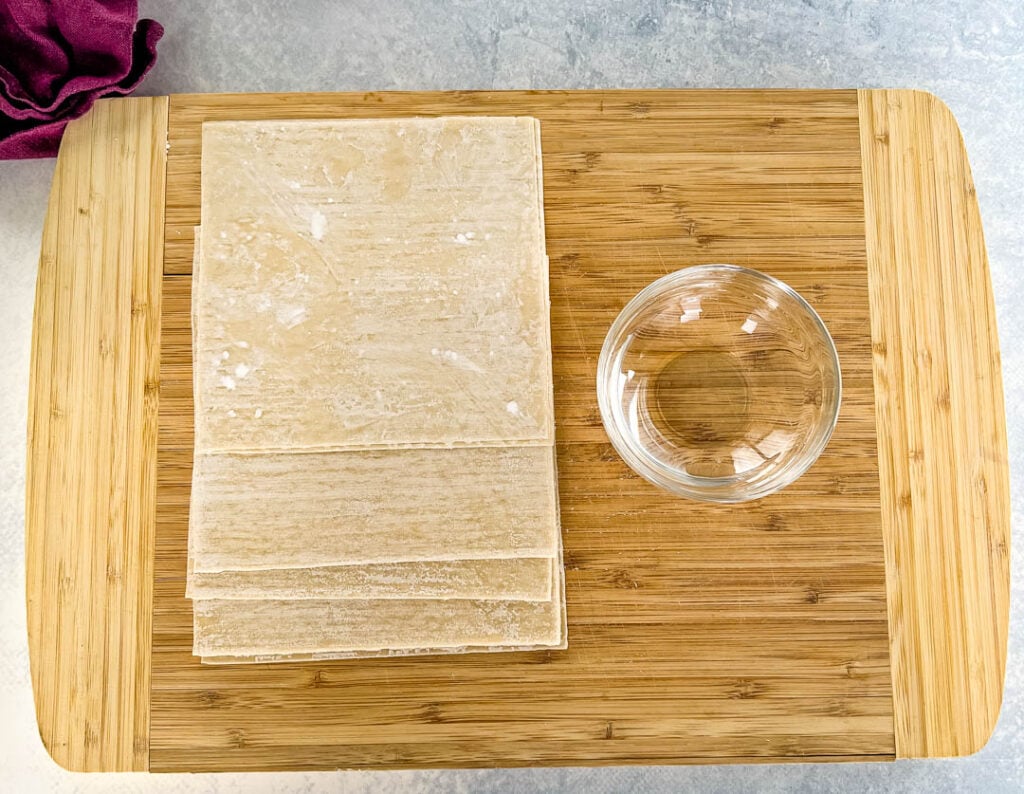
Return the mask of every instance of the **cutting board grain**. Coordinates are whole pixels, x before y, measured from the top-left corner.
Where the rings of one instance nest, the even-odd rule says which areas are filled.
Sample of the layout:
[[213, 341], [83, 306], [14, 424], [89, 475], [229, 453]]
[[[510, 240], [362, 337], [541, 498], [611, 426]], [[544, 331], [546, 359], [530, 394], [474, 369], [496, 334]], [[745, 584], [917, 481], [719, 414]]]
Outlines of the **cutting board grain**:
[[999, 713], [1005, 670], [1009, 600], [1009, 493], [1005, 415], [993, 299], [976, 195], [960, 133], [950, 110], [930, 94], [904, 91], [872, 91], [861, 93], [862, 143], [866, 187], [867, 247], [871, 268], [872, 316], [879, 423], [891, 432], [879, 434], [898, 755], [912, 757], [963, 755], [978, 751], [989, 738]]
[[167, 98], [107, 101], [67, 128], [54, 176], [43, 235], [36, 294], [31, 364], [27, 452], [26, 571], [29, 656], [39, 732], [52, 757], [65, 767], [82, 770], [140, 770], [149, 766], [150, 643], [163, 222]]
[[[299, 107], [262, 97], [171, 98], [167, 245], [164, 319], [163, 388], [183, 398], [162, 410], [154, 630], [151, 768], [163, 770], [591, 763], [700, 758], [892, 757], [895, 751], [876, 449], [857, 93], [758, 94], [696, 93], [641, 95], [519, 94], [310, 97]], [[551, 312], [560, 497], [567, 573], [568, 652], [266, 666], [244, 680], [200, 664], [191, 653], [191, 611], [183, 592], [186, 552], [191, 422], [188, 305], [191, 229], [197, 224], [201, 122], [215, 119], [430, 115], [459, 113], [530, 114], [541, 119], [547, 247], [551, 263]], [[595, 404], [595, 368], [604, 333], [627, 299], [651, 280], [690, 263], [726, 260], [767, 270], [806, 294], [834, 333], [844, 368], [844, 406], [828, 454], [792, 489], [741, 509], [706, 506], [672, 497], [634, 475], [609, 447]]]
[[[95, 478], [113, 470], [107, 461], [75, 469], [64, 493], [47, 458], [31, 467], [40, 432], [30, 429], [29, 600], [40, 615], [31, 648], [40, 730], [53, 756], [68, 767], [175, 771], [869, 759], [967, 753], [984, 743], [997, 716], [1005, 661], [1008, 525], [1005, 436], [990, 287], [970, 175], [954, 121], [934, 98], [910, 92], [623, 91], [180, 96], [169, 100], [165, 204], [157, 174], [145, 184], [165, 234], [161, 316], [159, 453], [150, 436], [134, 435], [142, 464], [157, 459], [157, 498], [141, 483], [134, 523], [113, 534], [95, 508]], [[198, 223], [200, 128], [205, 119], [371, 117], [454, 113], [527, 114], [541, 118], [570, 645], [565, 652], [202, 668], [191, 654], [191, 614], [184, 583], [192, 425], [189, 296], [193, 225]], [[718, 261], [749, 265], [781, 277], [806, 295], [833, 331], [844, 368], [844, 406], [826, 455], [800, 480], [781, 494], [741, 507], [708, 506], [673, 498], [634, 476], [613, 452], [602, 429], [593, 390], [597, 354], [607, 326], [632, 294], [653, 278], [685, 265]], [[101, 541], [118, 553], [132, 540], [155, 553], [149, 582], [137, 582], [138, 606], [152, 604], [152, 648], [138, 666], [99, 668], [75, 651], [76, 629], [64, 621], [39, 632], [61, 601], [87, 603], [109, 576], [89, 550]], [[89, 297], [103, 291], [81, 271], [82, 243], [118, 227], [99, 218], [63, 231], [43, 253], [58, 251], [66, 301], [82, 300], [88, 324], [76, 338], [60, 334], [62, 314], [37, 305], [32, 398], [34, 423], [59, 424], [43, 395], [81, 384], [101, 348], [95, 325], [127, 308], [103, 309]], [[101, 102], [64, 142], [57, 171], [80, 183], [98, 158], [133, 169], [124, 141], [162, 135], [161, 119], [125, 119], [118, 101]], [[124, 703], [149, 682], [149, 735], [92, 731], [104, 703]], [[72, 703], [84, 679], [100, 704], [66, 712], [47, 734], [44, 703]], [[119, 248], [107, 257], [122, 280], [153, 264]], [[124, 615], [85, 610], [89, 635], [119, 630]], [[928, 297], [963, 288], [977, 305], [948, 300], [937, 322]], [[57, 591], [32, 566], [58, 576], [84, 558], [88, 565]], [[57, 179], [48, 222], [72, 211]], [[64, 452], [81, 456], [95, 436], [82, 431]], [[135, 194], [124, 179], [109, 189], [124, 203]], [[148, 626], [138, 615], [132, 641], [149, 640]], [[70, 547], [59, 560], [46, 548], [55, 540]], [[99, 428], [87, 409], [74, 421]], [[907, 374], [929, 353], [924, 374]], [[130, 126], [94, 137], [107, 124]], [[128, 396], [146, 396], [135, 379]], [[910, 278], [930, 282], [910, 291]], [[127, 425], [147, 427], [137, 413]]]

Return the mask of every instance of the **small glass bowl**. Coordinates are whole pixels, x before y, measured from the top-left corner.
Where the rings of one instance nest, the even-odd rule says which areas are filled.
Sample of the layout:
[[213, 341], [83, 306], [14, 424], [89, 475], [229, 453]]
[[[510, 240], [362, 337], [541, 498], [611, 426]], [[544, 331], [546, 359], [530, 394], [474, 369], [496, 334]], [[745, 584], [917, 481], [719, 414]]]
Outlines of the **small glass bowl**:
[[788, 285], [764, 273], [733, 265], [715, 264], [691, 267], [670, 274], [650, 284], [627, 304], [608, 331], [598, 363], [597, 392], [603, 423], [616, 450], [633, 470], [661, 488], [701, 501], [735, 503], [764, 497], [792, 483], [813, 464], [827, 445], [837, 421], [841, 399], [841, 371], [833, 339], [815, 310]]

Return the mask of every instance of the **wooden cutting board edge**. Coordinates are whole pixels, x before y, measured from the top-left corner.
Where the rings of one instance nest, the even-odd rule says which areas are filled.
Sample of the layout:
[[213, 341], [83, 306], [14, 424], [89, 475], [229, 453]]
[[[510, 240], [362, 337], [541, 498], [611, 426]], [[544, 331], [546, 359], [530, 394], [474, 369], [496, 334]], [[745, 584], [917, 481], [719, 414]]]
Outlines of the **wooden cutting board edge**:
[[[86, 117], [69, 124], [59, 155], [44, 228], [34, 319], [30, 382], [26, 510], [26, 566], [29, 650], [37, 720], [43, 744], [57, 763], [74, 771], [148, 770], [150, 663], [160, 315], [168, 97], [101, 100]], [[931, 94], [905, 90], [861, 90], [859, 96], [877, 420], [883, 516], [897, 758], [968, 755], [983, 747], [998, 720], [1005, 670], [1009, 596], [1009, 481], [1003, 395], [993, 299], [977, 201], [961, 134], [949, 109]]]

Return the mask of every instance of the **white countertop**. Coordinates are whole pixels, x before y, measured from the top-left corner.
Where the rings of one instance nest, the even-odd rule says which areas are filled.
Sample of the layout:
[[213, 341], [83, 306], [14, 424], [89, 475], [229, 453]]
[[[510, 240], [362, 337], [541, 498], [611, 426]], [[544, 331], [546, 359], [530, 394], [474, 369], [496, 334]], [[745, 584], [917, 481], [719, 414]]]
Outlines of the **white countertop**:
[[[1002, 349], [1009, 432], [1014, 525], [1024, 512], [1024, 300], [1024, 38], [1024, 5], [1018, 1], [912, 3], [726, 0], [699, 2], [587, 0], [398, 3], [387, 0], [210, 2], [142, 2], [142, 15], [158, 19], [166, 29], [157, 64], [139, 93], [425, 89], [680, 87], [908, 87], [932, 90], [951, 106], [963, 130], [980, 201], [991, 264]], [[1003, 711], [993, 739], [971, 759], [880, 764], [793, 765], [226, 775], [74, 775], [61, 770], [45, 755], [35, 726], [26, 647], [23, 550], [25, 433], [29, 347], [36, 261], [53, 160], [0, 163], [0, 595], [0, 788], [18, 791], [288, 792], [405, 790], [508, 791], [848, 790], [1017, 791], [1024, 789], [1024, 618], [1018, 605], [1024, 592], [1024, 539], [1018, 529], [1013, 538], [1010, 646]]]

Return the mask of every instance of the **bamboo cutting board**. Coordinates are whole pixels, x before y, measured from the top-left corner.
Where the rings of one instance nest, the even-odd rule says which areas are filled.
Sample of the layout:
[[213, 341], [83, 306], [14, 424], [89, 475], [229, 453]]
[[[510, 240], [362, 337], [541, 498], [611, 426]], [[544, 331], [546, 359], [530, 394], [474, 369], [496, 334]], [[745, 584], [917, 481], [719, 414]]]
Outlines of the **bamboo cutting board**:
[[[1002, 696], [1009, 597], [1009, 504], [1003, 400], [991, 289], [975, 194], [958, 129], [947, 108], [932, 96], [912, 91], [615, 91], [553, 92], [222, 95], [106, 100], [69, 126], [60, 152], [44, 233], [36, 304], [30, 400], [26, 548], [30, 659], [40, 734], [53, 758], [70, 769], [177, 771], [880, 759], [968, 754], [983, 746], [994, 726]], [[192, 229], [199, 220], [200, 131], [203, 120], [457, 114], [529, 114], [541, 119], [548, 253], [550, 257], [556, 412], [570, 645], [568, 651], [203, 668], [191, 653], [191, 611], [184, 594], [192, 425], [189, 305]], [[786, 491], [745, 506], [711, 506], [671, 497], [635, 476], [614, 453], [601, 426], [593, 387], [597, 357], [608, 324], [638, 288], [671, 270], [703, 262], [730, 262], [762, 269], [792, 284], [814, 305], [834, 334], [844, 369], [844, 405], [832, 442], [816, 466]]]

